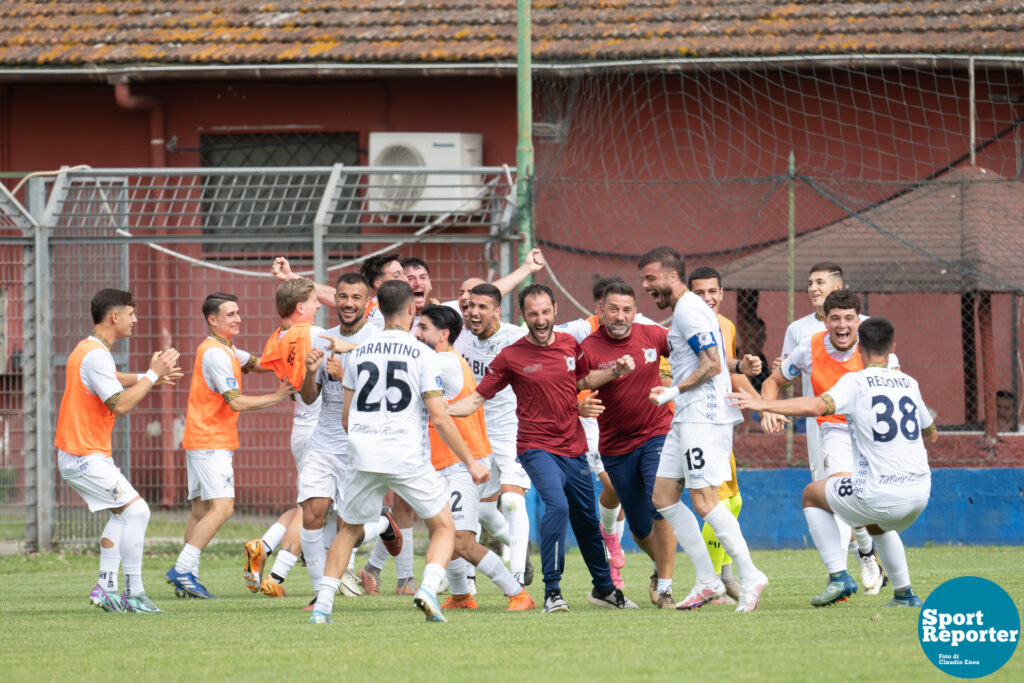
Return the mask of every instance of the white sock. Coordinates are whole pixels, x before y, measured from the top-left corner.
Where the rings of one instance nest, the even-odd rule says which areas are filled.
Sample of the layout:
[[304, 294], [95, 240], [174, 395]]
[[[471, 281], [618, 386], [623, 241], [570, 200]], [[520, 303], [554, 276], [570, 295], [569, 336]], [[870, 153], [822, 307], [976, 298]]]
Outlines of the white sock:
[[365, 524], [364, 527], [364, 543], [379, 536], [382, 533], [388, 529], [389, 525], [389, 521], [385, 517], [381, 516], [377, 521]]
[[349, 562], [347, 570], [355, 574], [356, 553], [356, 549], [354, 547], [353, 550], [350, 554], [349, 558]]
[[754, 580], [757, 574], [757, 570], [752, 561], [748, 547], [743, 535], [737, 519], [731, 512], [722, 501], [705, 517], [705, 521], [710, 524], [722, 546], [731, 557], [737, 573], [741, 582], [749, 582]]
[[717, 576], [715, 571], [699, 526], [695, 517], [688, 507], [679, 502], [658, 510], [670, 525], [677, 540], [687, 554], [694, 566], [698, 582], [713, 582]]
[[111, 594], [116, 594], [118, 590], [118, 576], [121, 563], [120, 543], [125, 523], [124, 519], [118, 514], [112, 514], [104, 528], [101, 537], [113, 542], [113, 546], [109, 548], [103, 547], [101, 541], [100, 554], [100, 567], [98, 584]]
[[847, 552], [851, 541], [851, 534], [852, 530], [851, 526], [842, 521], [836, 514], [834, 516], [838, 530], [839, 543], [844, 552]]
[[439, 564], [433, 563], [428, 563], [424, 569], [422, 580], [420, 584], [420, 588], [435, 596], [440, 586], [441, 581], [445, 575], [445, 568]]
[[663, 579], [659, 578], [657, 581], [657, 589], [659, 593], [666, 592], [671, 592], [673, 587], [673, 581], [671, 578], [667, 579]]
[[195, 573], [199, 565], [202, 551], [198, 548], [190, 544], [186, 543], [183, 548], [178, 557], [175, 566], [175, 570], [181, 573]]
[[470, 562], [458, 556], [450, 561], [447, 568], [447, 576], [451, 593], [453, 595], [465, 595], [470, 593], [470, 588], [467, 579], [467, 572]]
[[601, 526], [603, 533], [610, 535], [615, 533], [619, 512], [622, 506], [617, 506], [613, 508], [607, 508], [599, 502], [600, 520]]
[[617, 519], [615, 528], [615, 532], [617, 537], [621, 544], [622, 539], [624, 534], [625, 526], [625, 521], [624, 517], [623, 519]]
[[862, 527], [856, 527], [853, 531], [857, 544], [859, 552], [866, 555], [870, 553], [873, 547], [873, 542], [871, 537], [866, 528]]
[[268, 554], [272, 553], [280, 544], [288, 528], [276, 521], [264, 534], [261, 539]]
[[897, 532], [889, 531], [881, 535], [873, 536], [874, 546], [878, 556], [895, 589], [900, 590], [910, 588], [911, 582], [904, 547], [901, 539]]
[[310, 530], [302, 527], [300, 534], [303, 554], [314, 591], [318, 591], [324, 572], [326, 557], [326, 551], [323, 544], [323, 538], [324, 532], [323, 528]]
[[271, 577], [281, 584], [287, 578], [288, 574], [298, 559], [299, 557], [286, 550], [282, 550], [277, 554], [277, 558], [271, 570]]
[[[396, 559], [397, 578], [400, 580], [414, 577], [413, 564], [413, 551], [414, 547], [413, 538], [413, 528], [401, 529], [403, 540], [402, 548]], [[443, 576], [443, 568], [440, 576]], [[436, 594], [436, 589], [432, 592]], [[438, 584], [441, 582], [439, 577]]]
[[847, 565], [846, 548], [837, 542], [840, 537], [836, 527], [835, 516], [824, 510], [814, 507], [807, 507], [803, 509], [811, 537], [829, 574], [845, 570]]
[[487, 531], [489, 535], [505, 545], [509, 545], [509, 526], [508, 521], [498, 508], [497, 500], [492, 501], [481, 501], [479, 508], [479, 520], [481, 524]]
[[524, 496], [514, 492], [506, 492], [501, 494], [502, 511], [507, 521], [509, 530], [508, 543], [510, 550], [510, 557], [509, 568], [514, 577], [521, 583], [524, 577], [529, 544], [529, 519]]
[[323, 544], [325, 549], [329, 549], [338, 532], [338, 516], [332, 516], [323, 527]]
[[314, 610], [323, 613], [328, 614], [332, 613], [335, 596], [338, 592], [341, 581], [340, 578], [335, 578], [325, 576], [321, 578]]
[[[384, 567], [389, 557], [391, 557], [382, 540], [378, 537], [368, 560], [367, 564], [377, 569], [378, 571]], [[407, 541], [403, 536], [403, 549]]]
[[142, 564], [145, 533], [150, 517], [150, 509], [145, 500], [140, 499], [129, 505], [120, 513], [125, 523], [119, 544], [125, 576], [125, 595], [130, 596], [137, 595], [144, 592], [142, 580]]
[[736, 579], [733, 574], [732, 562], [722, 565], [721, 577], [724, 583], [725, 582]]
[[510, 598], [518, 594], [522, 591], [522, 586], [505, 566], [494, 552], [489, 550], [485, 556], [475, 567], [482, 572], [503, 592], [505, 596]]

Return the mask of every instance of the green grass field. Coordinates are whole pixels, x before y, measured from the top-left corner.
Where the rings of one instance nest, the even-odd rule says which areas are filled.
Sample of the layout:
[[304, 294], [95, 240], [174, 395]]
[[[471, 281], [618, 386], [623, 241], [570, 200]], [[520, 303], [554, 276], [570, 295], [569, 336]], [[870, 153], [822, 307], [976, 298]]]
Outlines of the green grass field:
[[[305, 571], [297, 566], [287, 584], [289, 597], [276, 600], [248, 593], [241, 579], [241, 553], [221, 543], [204, 555], [201, 576], [218, 600], [177, 600], [161, 576], [174, 561], [173, 553], [147, 552], [144, 578], [148, 594], [167, 612], [160, 615], [107, 614], [87, 604], [98, 566], [96, 555], [0, 556], [5, 591], [0, 606], [0, 657], [4, 680], [315, 680], [340, 678], [350, 680], [669, 680], [700, 676], [713, 680], [936, 680], [948, 678], [925, 660], [916, 635], [917, 610], [882, 608], [891, 595], [856, 596], [847, 603], [818, 610], [807, 603], [824, 579], [818, 556], [812, 550], [755, 552], [754, 560], [772, 579], [756, 613], [742, 615], [725, 606], [709, 606], [691, 613], [655, 610], [646, 597], [650, 563], [639, 555], [627, 555], [626, 592], [642, 609], [623, 613], [589, 606], [584, 597], [590, 586], [579, 553], [570, 553], [562, 589], [573, 610], [568, 614], [505, 613], [505, 600], [491, 584], [479, 583], [479, 611], [452, 613], [448, 625], [426, 623], [409, 598], [389, 595], [336, 599], [333, 626], [311, 627], [301, 609], [313, 595]], [[961, 575], [981, 575], [1002, 585], [1019, 605], [1024, 604], [1024, 547], [933, 547], [908, 549], [915, 590], [924, 597], [942, 581]], [[992, 680], [1024, 680], [1024, 655], [1019, 652]], [[677, 558], [676, 591], [683, 596], [692, 582], [692, 568], [683, 554]], [[394, 587], [394, 566], [390, 562], [383, 575], [384, 588]], [[530, 586], [535, 599], [543, 596], [541, 585]]]

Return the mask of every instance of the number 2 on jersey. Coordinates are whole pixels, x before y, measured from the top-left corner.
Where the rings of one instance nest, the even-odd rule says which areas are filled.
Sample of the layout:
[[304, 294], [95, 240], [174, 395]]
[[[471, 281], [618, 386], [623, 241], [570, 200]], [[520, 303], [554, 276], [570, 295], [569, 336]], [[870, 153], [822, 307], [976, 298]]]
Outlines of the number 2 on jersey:
[[904, 396], [899, 399], [898, 404], [900, 414], [898, 422], [894, 415], [896, 407], [889, 397], [882, 395], [872, 396], [872, 408], [882, 407], [881, 412], [876, 412], [876, 425], [885, 425], [885, 430], [880, 432], [877, 428], [872, 430], [874, 442], [884, 443], [892, 441], [901, 432], [906, 440], [913, 441], [917, 439], [920, 433], [916, 404], [910, 397]]
[[[407, 373], [407, 363], [403, 361], [388, 361], [386, 368], [385, 390], [384, 395], [388, 412], [401, 412], [410, 405], [412, 398], [412, 392], [407, 382], [395, 374], [398, 372]], [[364, 372], [367, 376], [366, 382], [361, 386], [355, 402], [359, 412], [378, 412], [381, 407], [381, 401], [370, 402], [369, 397], [380, 379], [380, 371], [374, 363], [368, 362], [363, 362], [356, 367], [361, 379]], [[399, 399], [396, 403], [387, 398], [387, 389], [397, 389], [399, 393]]]

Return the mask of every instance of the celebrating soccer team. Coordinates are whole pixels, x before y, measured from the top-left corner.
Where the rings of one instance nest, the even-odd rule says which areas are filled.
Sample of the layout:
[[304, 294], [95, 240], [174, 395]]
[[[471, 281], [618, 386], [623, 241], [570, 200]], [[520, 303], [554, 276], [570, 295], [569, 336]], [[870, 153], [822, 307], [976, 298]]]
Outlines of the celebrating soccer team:
[[[623, 592], [622, 518], [653, 565], [648, 597], [655, 607], [692, 611], [709, 603], [734, 603], [736, 613], [757, 610], [769, 579], [752, 560], [741, 526], [733, 437], [742, 409], [759, 412], [764, 432], [779, 432], [790, 416], [811, 417], [806, 441], [812, 480], [801, 497], [808, 529], [828, 573], [825, 589], [810, 600], [817, 607], [849, 599], [859, 588], [846, 569], [848, 548], [855, 541], [864, 591], [875, 594], [890, 580], [895, 593], [888, 605], [917, 607], [900, 534], [925, 509], [931, 492], [925, 442], [937, 434], [915, 380], [901, 371], [893, 351], [895, 331], [887, 318], [860, 316], [860, 299], [844, 287], [840, 266], [821, 262], [810, 269], [807, 290], [816, 312], [789, 325], [782, 355], [769, 369], [758, 356], [736, 353], [735, 326], [717, 311], [722, 298], [721, 275], [705, 265], [686, 277], [682, 256], [670, 247], [656, 247], [639, 258], [637, 282], [659, 308], [672, 310], [668, 330], [638, 313], [636, 290], [621, 278], [603, 278], [594, 286], [594, 316], [560, 324], [554, 294], [545, 285], [529, 285], [517, 294], [523, 328], [502, 321], [502, 298], [545, 264], [540, 250], [532, 250], [521, 268], [491, 284], [473, 277], [461, 285], [459, 299], [443, 303], [431, 298], [430, 266], [420, 259], [376, 254], [356, 273], [343, 273], [333, 288], [296, 276], [282, 257], [271, 268], [280, 282], [274, 298], [281, 321], [258, 357], [233, 346], [241, 326], [240, 301], [232, 293], [212, 292], [199, 307], [210, 331], [196, 349], [183, 441], [192, 509], [180, 554], [165, 576], [179, 597], [212, 599], [198, 575], [202, 551], [233, 512], [239, 413], [294, 401], [291, 447], [297, 471], [297, 501], [261, 537], [245, 544], [244, 578], [251, 592], [283, 597], [285, 580], [301, 555], [313, 585], [309, 622], [330, 624], [336, 594], [380, 593], [380, 572], [389, 556], [396, 557], [399, 594], [410, 595], [428, 621], [444, 622], [450, 609], [477, 609], [475, 576], [479, 569], [507, 597], [509, 611], [534, 610], [525, 492], [535, 489], [544, 505], [539, 531], [545, 614], [570, 610], [561, 588], [568, 523], [592, 580], [588, 603], [608, 609], [638, 608]], [[149, 507], [110, 458], [113, 420], [134, 408], [153, 387], [183, 378], [175, 348], [154, 353], [147, 373], [118, 372], [111, 346], [134, 331], [135, 303], [130, 292], [104, 289], [92, 301], [93, 332], [72, 351], [56, 432], [59, 472], [93, 511], [111, 511], [100, 541], [100, 572], [89, 601], [107, 612], [161, 612], [143, 588], [141, 570]], [[682, 601], [672, 597], [677, 542], [693, 565], [696, 581]], [[429, 532], [425, 565], [418, 585], [412, 571], [412, 526], [417, 514]], [[273, 371], [280, 383], [276, 392], [257, 396], [242, 393], [242, 374]], [[340, 323], [327, 331], [312, 324], [319, 307], [334, 304]], [[509, 565], [478, 540], [482, 528], [508, 548]], [[779, 389], [803, 375], [803, 397], [779, 401]], [[355, 548], [375, 543], [367, 564], [355, 573]], [[446, 582], [452, 594], [442, 603], [437, 596]], [[748, 378], [765, 376], [757, 392]], [[680, 500], [687, 489], [695, 513]], [[117, 590], [122, 563], [125, 591]], [[592, 472], [603, 485], [598, 499]]]

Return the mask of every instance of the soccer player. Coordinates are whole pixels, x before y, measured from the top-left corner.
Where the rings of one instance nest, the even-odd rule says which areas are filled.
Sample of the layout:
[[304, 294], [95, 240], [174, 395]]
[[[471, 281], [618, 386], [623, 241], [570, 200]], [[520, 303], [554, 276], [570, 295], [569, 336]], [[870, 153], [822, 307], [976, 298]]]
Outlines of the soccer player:
[[[702, 265], [688, 275], [687, 287], [705, 302], [715, 313], [720, 324], [727, 362], [736, 362], [737, 367], [753, 377], [760, 373], [762, 365], [759, 357], [747, 354], [737, 362], [736, 331], [734, 323], [718, 311], [724, 296], [720, 273], [714, 268]], [[732, 561], [718, 541], [711, 526], [705, 522], [702, 529], [702, 535], [707, 545], [715, 570], [721, 577], [730, 599], [737, 600], [739, 593], [739, 584], [732, 572]], [[742, 505], [736, 474], [736, 465], [734, 453], [730, 451], [730, 466], [731, 478], [719, 487], [718, 496], [737, 519]], [[736, 371], [730, 375], [732, 388], [756, 392], [745, 374]], [[745, 361], [746, 367], [741, 367]]]
[[768, 584], [768, 579], [753, 563], [738, 521], [718, 497], [718, 487], [730, 478], [729, 455], [732, 449], [733, 424], [742, 419], [739, 411], [726, 405], [724, 396], [731, 388], [730, 371], [736, 368], [725, 356], [719, 323], [713, 311], [686, 287], [682, 257], [671, 247], [657, 247], [643, 255], [638, 264], [644, 288], [654, 299], [659, 308], [673, 308], [673, 321], [669, 332], [670, 356], [674, 386], [668, 388], [658, 385], [651, 389], [649, 399], [658, 406], [675, 401], [675, 416], [663, 449], [653, 493], [653, 501], [657, 509], [670, 524], [677, 539], [694, 564], [698, 580], [687, 598], [677, 605], [678, 610], [697, 608], [725, 593], [725, 586], [715, 571], [695, 517], [679, 500], [684, 487], [689, 489], [694, 508], [713, 529], [719, 541], [734, 560], [741, 584], [737, 613], [756, 610], [761, 592]]
[[[545, 612], [569, 611], [560, 589], [560, 580], [563, 567], [566, 521], [571, 525], [595, 586], [587, 598], [592, 604], [610, 608], [637, 608], [612, 582], [596, 515], [594, 490], [588, 467], [580, 467], [586, 452], [586, 438], [578, 418], [577, 392], [581, 389], [594, 389], [633, 370], [634, 363], [630, 355], [619, 358], [608, 368], [588, 372], [581, 348], [572, 336], [553, 330], [557, 310], [550, 288], [535, 284], [520, 291], [519, 306], [528, 329], [527, 336], [504, 348], [491, 362], [486, 375], [474, 392], [449, 405], [449, 414], [459, 417], [470, 415], [509, 385], [516, 394], [517, 440], [518, 459], [546, 505], [541, 525], [541, 553], [545, 585]], [[479, 287], [473, 290], [474, 301]]]
[[388, 281], [378, 289], [379, 307], [386, 320], [386, 328], [379, 336], [363, 344], [345, 357], [343, 423], [348, 435], [348, 452], [351, 470], [344, 483], [342, 510], [343, 526], [331, 546], [310, 623], [328, 623], [343, 569], [349, 564], [349, 555], [363, 532], [363, 525], [378, 519], [384, 494], [389, 488], [406, 500], [426, 523], [430, 537], [423, 576], [413, 603], [424, 612], [428, 621], [446, 622], [435, 596], [454, 550], [454, 530], [447, 483], [431, 466], [426, 452], [428, 416], [443, 440], [466, 467], [475, 484], [485, 482], [490, 472], [473, 458], [445, 409], [441, 372], [435, 352], [408, 332], [415, 314], [412, 289], [407, 282]]
[[238, 297], [230, 293], [214, 292], [203, 301], [202, 311], [208, 326], [208, 334], [197, 350], [188, 400], [183, 445], [185, 449], [191, 514], [185, 531], [184, 546], [175, 564], [165, 575], [179, 596], [207, 599], [215, 597], [197, 580], [202, 551], [233, 512], [234, 493], [233, 452], [239, 447], [238, 426], [239, 412], [265, 408], [291, 397], [295, 389], [284, 379], [275, 393], [255, 396], [241, 394], [241, 374], [259, 370], [258, 357], [234, 346], [232, 341], [240, 332], [241, 320]]
[[676, 541], [671, 528], [652, 504], [652, 494], [661, 451], [672, 421], [672, 414], [663, 407], [656, 407], [646, 400], [651, 386], [660, 382], [660, 358], [670, 353], [666, 330], [658, 325], [634, 324], [636, 315], [635, 295], [631, 287], [620, 279], [605, 285], [599, 305], [600, 327], [581, 342], [588, 368], [601, 368], [613, 365], [618, 358], [628, 355], [635, 360], [635, 371], [602, 387], [599, 393], [604, 409], [597, 419], [600, 436], [599, 449], [605, 472], [618, 495], [637, 544], [656, 564], [650, 598], [658, 608], [675, 608], [672, 586]]
[[[472, 595], [467, 577], [467, 562], [490, 578], [509, 600], [508, 611], [528, 610], [534, 608], [534, 601], [504, 565], [499, 556], [478, 542], [480, 486], [474, 483], [466, 467], [446, 444], [431, 423], [430, 428], [430, 455], [433, 466], [448, 481], [451, 497], [451, 509], [455, 530], [455, 556], [449, 564], [447, 573], [452, 595], [441, 605], [442, 609], [465, 608], [475, 610], [478, 606]], [[477, 387], [466, 361], [453, 350], [451, 341], [459, 335], [463, 326], [462, 317], [449, 307], [430, 305], [422, 309], [415, 337], [436, 351], [441, 371], [445, 399], [450, 402], [471, 394]], [[489, 470], [490, 447], [482, 412], [478, 411], [471, 415], [452, 419], [472, 456]]]
[[[117, 371], [111, 349], [118, 339], [131, 337], [136, 320], [135, 305], [131, 292], [104, 288], [91, 299], [91, 313], [94, 326], [92, 333], [77, 344], [67, 360], [66, 382], [57, 421], [55, 442], [58, 468], [62, 477], [85, 501], [91, 512], [110, 509], [111, 515], [101, 534], [99, 580], [88, 598], [92, 604], [108, 612], [162, 613], [145, 593], [141, 572], [145, 532], [150, 518], [150, 507], [112, 460], [111, 434], [116, 417], [125, 415], [135, 408], [157, 383], [172, 384], [183, 375], [177, 364], [180, 354], [173, 348], [154, 353], [147, 373], [137, 375]], [[126, 587], [122, 595], [118, 593], [118, 572], [123, 561]]]
[[[311, 349], [305, 359], [306, 371], [300, 389], [303, 401], [310, 405], [320, 398], [320, 410], [298, 481], [299, 499], [302, 510], [301, 546], [307, 567], [316, 593], [323, 573], [329, 539], [326, 545], [324, 524], [330, 510], [338, 511], [341, 506], [342, 485], [349, 469], [347, 450], [347, 435], [342, 425], [342, 410], [344, 393], [341, 382], [343, 375], [341, 359], [334, 353], [333, 340], [328, 354], [318, 348]], [[344, 273], [337, 279], [335, 303], [340, 323], [327, 331], [325, 336], [332, 340], [340, 337], [351, 344], [361, 344], [376, 337], [380, 333], [364, 316], [370, 288], [364, 277], [357, 273]], [[402, 548], [403, 538], [389, 511], [385, 509], [378, 520], [366, 526], [365, 532], [368, 538], [381, 538], [390, 554], [397, 555]], [[361, 595], [359, 583], [351, 563], [342, 578], [342, 592], [349, 596]], [[335, 528], [342, 522], [331, 519]], [[315, 599], [307, 608], [312, 609]]]
[[[836, 290], [828, 295], [823, 306], [826, 330], [804, 338], [762, 385], [761, 396], [767, 400], [777, 399], [779, 388], [789, 384], [800, 374], [810, 375], [812, 388], [816, 396], [829, 390], [843, 374], [863, 369], [857, 349], [861, 306], [859, 297], [848, 290]], [[817, 417], [816, 421], [820, 432], [822, 457], [819, 470], [824, 478], [851, 474], [854, 461], [849, 427], [842, 414]], [[859, 548], [865, 593], [878, 594], [886, 579], [876, 560], [872, 539], [866, 529], [859, 527], [855, 532]], [[816, 605], [830, 604], [857, 591], [857, 585], [847, 572], [844, 551], [842, 568], [826, 563], [830, 576], [829, 588], [811, 601]], [[835, 558], [835, 547], [845, 549], [849, 543], [850, 529], [839, 519], [839, 537], [829, 540], [829, 549], [818, 548], [823, 557]], [[762, 414], [762, 425], [766, 433], [781, 431], [784, 419], [768, 411]], [[898, 370], [899, 362], [894, 354], [888, 359], [891, 367]], [[839, 594], [835, 594], [833, 583], [845, 586]]]
[[[738, 407], [784, 415], [818, 417], [845, 414], [849, 428], [855, 466], [850, 473], [842, 473], [812, 482], [803, 489], [803, 507], [811, 533], [827, 566], [845, 567], [846, 549], [830, 541], [840, 535], [835, 523], [835, 515], [851, 526], [865, 526], [872, 536], [880, 556], [894, 583], [894, 597], [886, 606], [919, 607], [922, 600], [913, 592], [900, 532], [910, 526], [926, 506], [930, 495], [930, 472], [923, 438], [934, 444], [938, 434], [915, 379], [890, 367], [895, 329], [888, 319], [874, 316], [860, 323], [858, 351], [861, 369], [843, 373], [832, 387], [820, 395], [770, 401], [743, 392], [729, 395]], [[831, 593], [842, 593], [846, 587], [838, 581]]]

